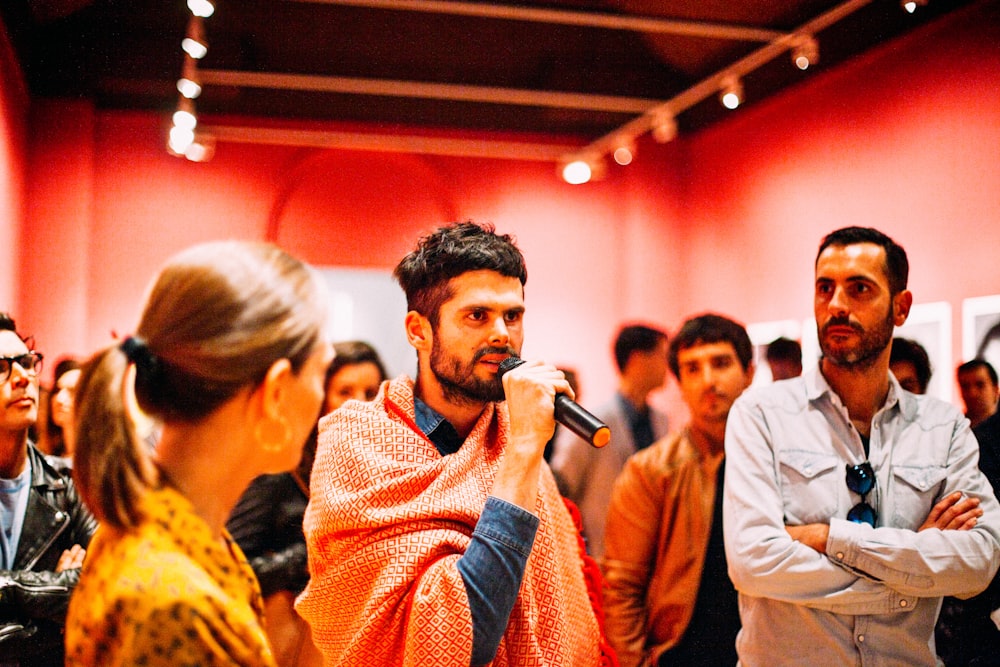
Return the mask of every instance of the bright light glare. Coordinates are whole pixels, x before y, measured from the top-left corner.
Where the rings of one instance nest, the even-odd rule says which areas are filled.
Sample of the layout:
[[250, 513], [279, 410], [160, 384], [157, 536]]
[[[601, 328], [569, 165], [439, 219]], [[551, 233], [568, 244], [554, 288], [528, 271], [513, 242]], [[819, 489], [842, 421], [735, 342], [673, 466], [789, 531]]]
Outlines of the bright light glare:
[[903, 8], [909, 13], [914, 13], [918, 4], [914, 1], [910, 1], [903, 4]]
[[676, 121], [673, 116], [665, 115], [655, 120], [652, 130], [652, 135], [655, 141], [659, 143], [666, 143], [676, 138], [678, 130]]
[[190, 11], [196, 16], [204, 18], [210, 17], [214, 13], [215, 7], [209, 0], [187, 0], [187, 5]]
[[210, 156], [210, 147], [204, 144], [197, 142], [192, 142], [184, 152], [185, 157], [189, 160], [195, 162], [202, 162], [207, 161]]
[[183, 96], [189, 99], [195, 99], [201, 94], [202, 90], [201, 86], [195, 81], [185, 78], [180, 78], [177, 83], [177, 89]]
[[206, 55], [208, 50], [206, 45], [192, 38], [185, 38], [182, 42], [182, 49], [194, 59], [201, 59]]
[[194, 130], [197, 124], [197, 119], [194, 114], [186, 110], [178, 110], [173, 115], [173, 122], [174, 126], [185, 130]]
[[586, 161], [580, 160], [576, 160], [565, 165], [562, 174], [565, 181], [569, 184], [577, 185], [587, 183], [592, 178], [592, 171], [590, 166]]
[[616, 163], [620, 165], [625, 166], [631, 163], [633, 159], [633, 154], [629, 147], [625, 146], [620, 146], [614, 151], [613, 156]]
[[805, 55], [797, 55], [795, 59], [795, 63], [797, 67], [801, 70], [807, 70], [810, 64], [810, 59]]
[[740, 97], [737, 93], [733, 92], [728, 92], [723, 95], [722, 100], [722, 104], [727, 108], [732, 110], [737, 108], [741, 102]]
[[194, 134], [193, 130], [176, 126], [170, 129], [169, 138], [169, 146], [172, 151], [177, 154], [183, 154], [194, 141]]

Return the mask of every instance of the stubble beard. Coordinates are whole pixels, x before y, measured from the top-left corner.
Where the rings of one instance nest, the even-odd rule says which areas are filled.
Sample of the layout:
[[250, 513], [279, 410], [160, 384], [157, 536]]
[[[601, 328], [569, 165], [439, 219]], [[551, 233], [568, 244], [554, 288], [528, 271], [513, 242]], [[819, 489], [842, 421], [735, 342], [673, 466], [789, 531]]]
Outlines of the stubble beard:
[[844, 321], [829, 320], [824, 327], [824, 331], [820, 338], [820, 344], [824, 359], [833, 365], [848, 371], [863, 371], [872, 368], [883, 351], [891, 344], [894, 328], [893, 316], [891, 309], [881, 326], [868, 332], [858, 325], [847, 323], [861, 335], [860, 343], [856, 349], [850, 350], [836, 350], [827, 344], [825, 330], [835, 324], [843, 325]]
[[457, 405], [475, 405], [491, 402], [503, 401], [505, 396], [499, 372], [487, 381], [475, 376], [475, 365], [480, 358], [487, 354], [514, 354], [513, 350], [506, 348], [486, 348], [479, 350], [467, 365], [459, 359], [448, 355], [440, 344], [439, 340], [436, 336], [433, 342], [430, 360], [430, 369], [442, 389], [444, 396], [448, 401]]

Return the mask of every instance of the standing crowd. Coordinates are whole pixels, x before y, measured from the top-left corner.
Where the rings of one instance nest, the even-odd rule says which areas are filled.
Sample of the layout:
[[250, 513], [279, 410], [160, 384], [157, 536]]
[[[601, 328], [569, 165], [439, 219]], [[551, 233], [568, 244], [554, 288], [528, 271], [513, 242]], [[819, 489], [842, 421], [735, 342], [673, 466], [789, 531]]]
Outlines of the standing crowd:
[[[375, 349], [361, 341], [330, 343], [328, 298], [315, 272], [274, 245], [231, 241], [197, 245], [171, 257], [155, 276], [134, 331], [85, 360], [61, 359], [48, 395], [39, 395], [43, 356], [7, 313], [0, 318], [0, 666], [235, 665], [255, 666], [662, 667], [669, 665], [989, 665], [1000, 653], [1000, 516], [1000, 426], [998, 373], [984, 358], [971, 359], [956, 370], [965, 411], [926, 394], [933, 368], [919, 342], [894, 336], [913, 306], [906, 252], [878, 229], [847, 226], [822, 238], [815, 260], [814, 311], [821, 358], [805, 372], [799, 342], [779, 337], [766, 350], [770, 382], [755, 383], [754, 345], [739, 320], [709, 311], [686, 319], [673, 334], [651, 324], [625, 323], [612, 344], [619, 379], [610, 400], [592, 411], [611, 431], [611, 441], [599, 449], [556, 424], [555, 397], [577, 398], [575, 382], [553, 364], [533, 359], [501, 369], [525, 345], [526, 262], [514, 239], [485, 224], [447, 224], [421, 238], [393, 271], [408, 303], [400, 325], [417, 358], [416, 376], [389, 377]], [[671, 374], [687, 412], [684, 423], [671, 423], [656, 399]]]

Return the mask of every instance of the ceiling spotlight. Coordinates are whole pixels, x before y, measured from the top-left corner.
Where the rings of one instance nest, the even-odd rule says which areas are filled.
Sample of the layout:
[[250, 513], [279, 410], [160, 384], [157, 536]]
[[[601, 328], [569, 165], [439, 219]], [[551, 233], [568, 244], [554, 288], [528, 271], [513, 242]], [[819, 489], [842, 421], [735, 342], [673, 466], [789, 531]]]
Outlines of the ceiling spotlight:
[[201, 93], [202, 89], [199, 83], [192, 79], [182, 77], [177, 82], [177, 89], [183, 96], [189, 99], [196, 99]]
[[678, 130], [676, 119], [672, 113], [666, 112], [660, 112], [654, 118], [652, 122], [652, 135], [654, 140], [659, 143], [667, 143], [676, 138]]
[[207, 42], [204, 37], [203, 22], [201, 18], [192, 16], [189, 21], [187, 33], [186, 37], [182, 40], [182, 50], [196, 60], [204, 57], [207, 53], [208, 47]]
[[203, 133], [198, 133], [183, 153], [184, 157], [193, 162], [208, 162], [214, 155], [216, 143], [214, 135]]
[[817, 41], [814, 37], [807, 35], [802, 35], [797, 38], [794, 46], [792, 50], [792, 62], [801, 70], [805, 70], [812, 65], [818, 64], [819, 56], [819, 46]]
[[174, 127], [182, 128], [183, 129], [193, 131], [197, 125], [197, 118], [191, 111], [179, 109], [174, 113], [172, 118]]
[[592, 179], [592, 169], [590, 165], [586, 160], [580, 159], [575, 159], [564, 164], [562, 168], [562, 177], [567, 184], [576, 185], [587, 183]]
[[171, 152], [176, 155], [184, 155], [186, 151], [194, 141], [194, 133], [193, 129], [174, 126], [169, 133], [168, 147]]
[[196, 71], [195, 60], [188, 55], [184, 60], [181, 77], [177, 82], [177, 89], [183, 96], [189, 99], [195, 99], [201, 94], [202, 88], [198, 80]]
[[188, 37], [182, 41], [182, 49], [194, 59], [202, 59], [207, 53], [207, 45], [192, 38]]
[[720, 92], [720, 101], [728, 109], [735, 109], [742, 103], [744, 93], [742, 84], [739, 78], [731, 76], [722, 80]]
[[624, 166], [629, 165], [633, 160], [635, 152], [635, 142], [629, 138], [624, 138], [614, 143], [616, 147], [613, 153], [613, 158], [617, 164]]
[[928, 0], [902, 0], [900, 4], [905, 11], [911, 14], [915, 12], [918, 7], [926, 6], [928, 4]]
[[212, 16], [215, 9], [214, 4], [209, 0], [187, 0], [187, 6], [194, 16], [205, 18]]
[[583, 184], [593, 180], [600, 180], [605, 175], [605, 165], [601, 156], [588, 154], [584, 156], [575, 156], [568, 158], [561, 163], [561, 176], [566, 183], [573, 185]]

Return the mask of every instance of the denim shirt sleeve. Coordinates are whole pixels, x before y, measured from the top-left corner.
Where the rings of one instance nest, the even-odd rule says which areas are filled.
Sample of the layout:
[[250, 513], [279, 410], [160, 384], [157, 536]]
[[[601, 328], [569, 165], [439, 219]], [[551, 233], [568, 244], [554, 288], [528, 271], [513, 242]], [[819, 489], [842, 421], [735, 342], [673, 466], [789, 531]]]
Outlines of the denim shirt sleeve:
[[473, 623], [473, 645], [471, 665], [486, 665], [494, 659], [518, 595], [526, 564], [539, 523], [538, 517], [513, 504], [494, 497], [489, 497], [472, 535], [471, 542], [466, 552], [456, 563], [466, 587]]

